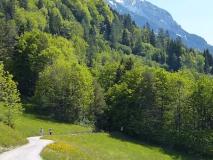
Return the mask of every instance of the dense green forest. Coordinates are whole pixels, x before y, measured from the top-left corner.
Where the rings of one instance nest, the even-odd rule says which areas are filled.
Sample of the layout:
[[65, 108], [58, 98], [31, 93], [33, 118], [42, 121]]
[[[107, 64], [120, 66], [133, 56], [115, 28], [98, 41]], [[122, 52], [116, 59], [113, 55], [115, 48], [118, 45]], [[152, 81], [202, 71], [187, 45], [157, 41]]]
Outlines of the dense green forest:
[[94, 125], [99, 130], [112, 131], [119, 131], [136, 138], [184, 151], [211, 156], [213, 155], [213, 80], [211, 74], [213, 74], [213, 58], [207, 49], [203, 52], [185, 47], [180, 39], [172, 40], [167, 32], [161, 29], [156, 33], [147, 25], [142, 28], [137, 27], [128, 15], [120, 15], [108, 7], [103, 0], [0, 0], [0, 7], [0, 110], [0, 120], [10, 126], [15, 127], [13, 119], [24, 110], [49, 117], [59, 121]]

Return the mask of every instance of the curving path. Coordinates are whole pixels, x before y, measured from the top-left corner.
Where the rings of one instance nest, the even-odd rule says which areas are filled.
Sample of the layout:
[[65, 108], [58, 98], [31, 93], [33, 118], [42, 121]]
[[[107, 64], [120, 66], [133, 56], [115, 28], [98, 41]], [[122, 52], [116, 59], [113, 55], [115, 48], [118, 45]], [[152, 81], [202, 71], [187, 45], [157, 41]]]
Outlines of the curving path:
[[42, 137], [30, 137], [26, 139], [28, 139], [29, 143], [23, 146], [17, 148], [13, 150], [0, 154], [0, 160], [42, 160], [40, 156], [41, 151], [49, 144], [53, 143], [53, 141], [49, 140], [39, 139]]

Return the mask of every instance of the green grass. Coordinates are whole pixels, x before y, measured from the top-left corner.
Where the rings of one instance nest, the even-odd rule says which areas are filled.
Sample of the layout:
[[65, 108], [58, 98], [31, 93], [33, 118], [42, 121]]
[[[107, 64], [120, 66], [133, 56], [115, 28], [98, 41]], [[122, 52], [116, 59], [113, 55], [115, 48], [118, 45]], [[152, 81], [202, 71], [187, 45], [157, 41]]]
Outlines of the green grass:
[[[112, 136], [112, 135], [104, 133], [85, 133], [91, 131], [91, 128], [87, 127], [83, 127], [76, 125], [69, 124], [59, 123], [53, 121], [45, 120], [38, 118], [32, 115], [27, 115], [25, 114], [17, 119], [16, 124], [16, 128], [12, 129], [0, 123], [0, 152], [11, 147], [21, 145], [27, 142], [26, 137], [39, 135], [40, 128], [44, 128], [47, 134], [48, 128], [52, 128], [54, 132], [54, 136], [47, 136], [44, 138], [52, 139], [56, 142], [46, 147], [42, 153], [43, 158], [46, 160], [196, 160], [195, 158], [191, 158], [184, 156], [180, 154], [176, 154], [172, 152], [167, 152], [161, 148], [139, 143], [136, 141], [127, 138], [121, 135]], [[81, 132], [85, 132], [84, 134]]]
[[46, 135], [47, 133], [48, 135], [48, 129], [51, 128], [53, 129], [53, 133], [57, 135], [69, 134], [81, 132], [85, 132], [92, 131], [92, 129], [88, 127], [84, 127], [77, 125], [61, 123], [59, 123], [52, 121], [40, 119], [32, 115], [23, 115], [25, 116], [21, 116], [16, 122], [16, 130], [20, 132], [24, 137], [34, 136], [38, 136], [39, 134], [40, 128], [43, 128]]
[[27, 142], [27, 141], [18, 131], [14, 130], [7, 126], [1, 123], [0, 124], [0, 152], [2, 152], [6, 150], [11, 147], [23, 144]]
[[123, 136], [118, 136], [114, 137], [108, 134], [102, 133], [98, 133], [94, 134], [82, 134], [74, 135], [60, 136], [46, 137], [55, 140], [56, 143], [50, 145], [45, 148], [41, 156], [46, 160], [197, 160], [194, 158], [192, 158], [170, 152], [169, 153], [158, 147], [155, 147], [143, 144], [139, 144], [135, 141], [127, 139]]
[[27, 143], [27, 142], [26, 138], [32, 136], [38, 136], [40, 128], [44, 128], [45, 133], [48, 134], [48, 129], [52, 127], [54, 134], [58, 134], [62, 135], [65, 134], [69, 134], [79, 132], [84, 132], [91, 131], [91, 128], [87, 127], [83, 127], [76, 125], [60, 123], [55, 122], [46, 120], [43, 120], [31, 115], [24, 114], [17, 119], [15, 125], [15, 129], [11, 129], [11, 128], [1, 123], [0, 124], [0, 152], [7, 150], [10, 148], [21, 145]]

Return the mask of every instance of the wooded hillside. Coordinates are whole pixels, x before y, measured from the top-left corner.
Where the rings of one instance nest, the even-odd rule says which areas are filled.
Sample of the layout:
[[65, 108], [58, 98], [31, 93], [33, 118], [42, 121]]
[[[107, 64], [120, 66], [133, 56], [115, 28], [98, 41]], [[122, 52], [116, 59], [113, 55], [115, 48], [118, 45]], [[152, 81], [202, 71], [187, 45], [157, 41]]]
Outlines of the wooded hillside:
[[[148, 24], [142, 28], [137, 27], [128, 15], [120, 15], [108, 7], [102, 0], [0, 0], [0, 59], [2, 63], [0, 69], [0, 90], [2, 111], [0, 115], [0, 120], [12, 126], [7, 110], [12, 110], [19, 113], [21, 110], [18, 89], [23, 103], [25, 111], [31, 112], [65, 122], [91, 124], [95, 125], [97, 129], [102, 129], [108, 131], [121, 131], [127, 134], [147, 141], [198, 154], [213, 156], [213, 80], [211, 75], [213, 71], [213, 58], [207, 49], [202, 53], [193, 49], [185, 48], [180, 39], [172, 40], [167, 32], [159, 28], [159, 33], [155, 33]], [[10, 86], [6, 90], [4, 85]]]

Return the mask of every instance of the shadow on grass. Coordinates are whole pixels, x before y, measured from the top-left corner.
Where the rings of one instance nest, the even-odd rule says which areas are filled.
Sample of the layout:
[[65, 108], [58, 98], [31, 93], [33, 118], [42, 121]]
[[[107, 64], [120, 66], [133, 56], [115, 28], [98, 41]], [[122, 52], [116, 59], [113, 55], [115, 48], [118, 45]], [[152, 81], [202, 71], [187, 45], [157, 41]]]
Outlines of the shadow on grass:
[[121, 141], [124, 142], [129, 142], [139, 145], [141, 145], [150, 149], [158, 149], [158, 151], [162, 152], [160, 153], [164, 153], [170, 155], [171, 155], [174, 160], [212, 160], [212, 159], [204, 157], [199, 156], [191, 155], [181, 152], [174, 151], [173, 149], [167, 148], [163, 146], [156, 145], [150, 144], [144, 142], [130, 137], [118, 132], [112, 132], [114, 133], [110, 133], [110, 137]]

